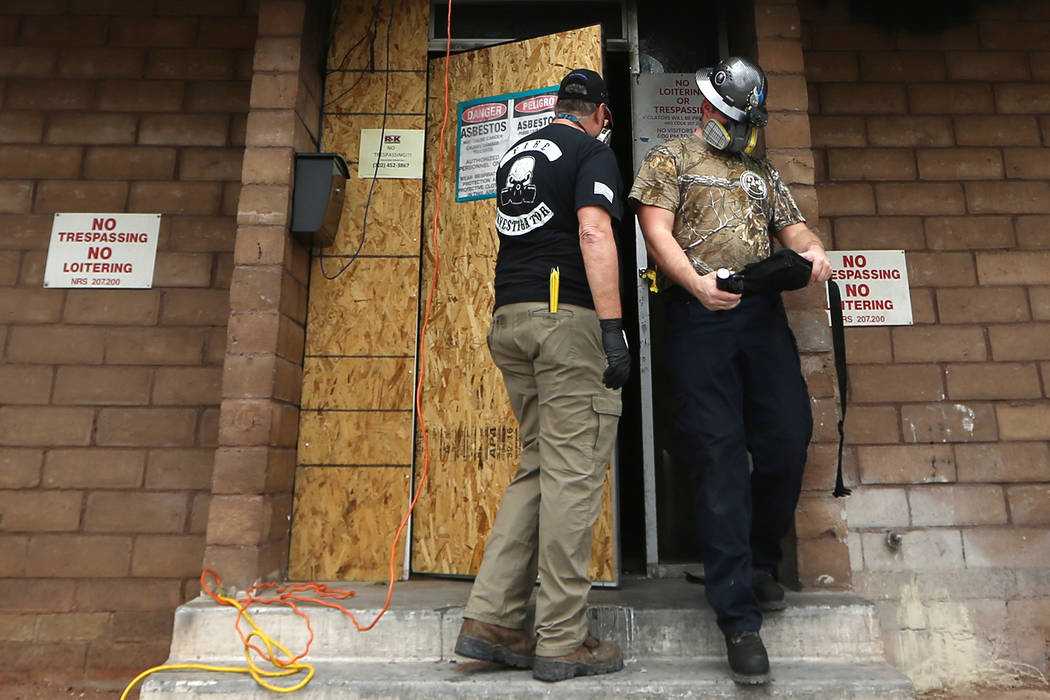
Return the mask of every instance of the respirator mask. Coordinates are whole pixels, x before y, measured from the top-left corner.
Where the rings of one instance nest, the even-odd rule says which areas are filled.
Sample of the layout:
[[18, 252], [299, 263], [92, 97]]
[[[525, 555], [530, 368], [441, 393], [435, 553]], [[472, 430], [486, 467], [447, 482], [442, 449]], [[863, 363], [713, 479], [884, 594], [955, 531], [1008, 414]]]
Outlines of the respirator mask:
[[720, 112], [730, 119], [729, 124], [723, 124], [715, 119], [708, 119], [702, 129], [703, 137], [712, 147], [725, 152], [749, 154], [755, 149], [758, 139], [758, 130], [768, 123], [768, 113], [765, 106], [768, 90], [766, 78], [761, 68], [747, 59], [735, 57], [722, 60], [713, 68], [703, 68], [697, 71], [695, 78], [703, 96]]

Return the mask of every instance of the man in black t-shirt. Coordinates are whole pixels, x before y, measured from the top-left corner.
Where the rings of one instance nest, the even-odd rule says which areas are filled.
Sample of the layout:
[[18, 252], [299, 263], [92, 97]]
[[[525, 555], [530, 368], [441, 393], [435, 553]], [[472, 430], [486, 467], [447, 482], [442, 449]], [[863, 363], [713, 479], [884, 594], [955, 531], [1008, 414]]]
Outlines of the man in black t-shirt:
[[[575, 68], [561, 83], [554, 122], [516, 142], [503, 156], [498, 167], [496, 227], [500, 242], [495, 272], [495, 312], [487, 343], [496, 365], [501, 369], [523, 442], [520, 466], [504, 495], [467, 607], [455, 651], [461, 655], [533, 670], [534, 677], [547, 681], [616, 671], [623, 667], [621, 649], [589, 634], [586, 611], [592, 530], [601, 508], [601, 495], [621, 410], [620, 389], [630, 374], [630, 360], [621, 315], [618, 254], [612, 224], [623, 216], [622, 184], [614, 154], [599, 138], [611, 120], [605, 83], [595, 71]], [[526, 606], [538, 574], [540, 580], [535, 617], [536, 635], [526, 628]]]

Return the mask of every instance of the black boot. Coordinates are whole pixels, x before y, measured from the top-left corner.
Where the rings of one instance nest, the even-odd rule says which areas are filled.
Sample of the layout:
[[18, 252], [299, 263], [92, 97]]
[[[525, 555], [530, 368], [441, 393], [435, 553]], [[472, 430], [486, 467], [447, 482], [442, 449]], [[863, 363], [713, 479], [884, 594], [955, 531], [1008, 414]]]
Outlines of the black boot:
[[750, 685], [767, 683], [770, 679], [768, 655], [758, 631], [747, 631], [726, 636], [727, 655], [732, 677], [737, 684]]
[[773, 573], [765, 569], [756, 569], [754, 573], [754, 592], [762, 611], [778, 611], [786, 608], [786, 604], [784, 590], [777, 581]]

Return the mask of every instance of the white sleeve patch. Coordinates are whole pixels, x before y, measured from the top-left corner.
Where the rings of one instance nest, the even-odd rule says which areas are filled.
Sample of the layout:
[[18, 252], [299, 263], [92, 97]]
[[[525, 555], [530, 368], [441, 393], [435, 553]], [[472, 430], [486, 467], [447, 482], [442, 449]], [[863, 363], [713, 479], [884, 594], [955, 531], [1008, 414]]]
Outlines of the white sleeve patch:
[[595, 180], [593, 190], [593, 194], [604, 196], [612, 204], [614, 197], [614, 193], [608, 186], [601, 182]]

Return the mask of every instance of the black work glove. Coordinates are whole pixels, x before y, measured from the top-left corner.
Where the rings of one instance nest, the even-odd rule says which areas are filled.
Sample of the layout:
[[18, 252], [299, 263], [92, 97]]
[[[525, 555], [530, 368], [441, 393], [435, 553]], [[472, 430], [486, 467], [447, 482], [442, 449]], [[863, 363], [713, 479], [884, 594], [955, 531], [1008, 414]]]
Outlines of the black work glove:
[[603, 346], [607, 357], [608, 365], [603, 375], [603, 382], [606, 387], [616, 390], [625, 384], [630, 374], [631, 360], [624, 331], [622, 318], [600, 320]]

